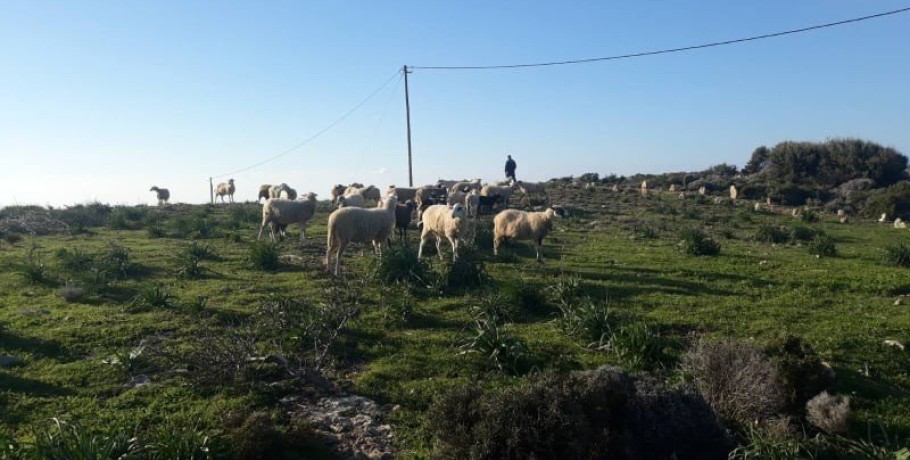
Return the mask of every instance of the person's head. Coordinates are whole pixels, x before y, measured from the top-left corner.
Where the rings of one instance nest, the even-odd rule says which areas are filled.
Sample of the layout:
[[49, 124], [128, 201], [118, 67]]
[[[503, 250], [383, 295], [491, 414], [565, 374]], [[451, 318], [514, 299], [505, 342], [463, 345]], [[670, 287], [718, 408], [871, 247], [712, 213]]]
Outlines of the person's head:
[[511, 159], [511, 155], [507, 155], [508, 159]]

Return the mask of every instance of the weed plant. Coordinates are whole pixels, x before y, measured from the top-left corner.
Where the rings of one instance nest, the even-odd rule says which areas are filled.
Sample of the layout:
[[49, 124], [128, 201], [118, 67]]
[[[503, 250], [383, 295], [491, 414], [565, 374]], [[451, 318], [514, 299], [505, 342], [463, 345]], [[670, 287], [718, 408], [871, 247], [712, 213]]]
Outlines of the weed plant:
[[826, 235], [818, 235], [808, 243], [807, 248], [811, 255], [822, 257], [833, 257], [837, 256], [837, 248], [835, 240], [831, 237]]
[[910, 245], [906, 244], [903, 242], [896, 243], [898, 244], [889, 245], [884, 248], [883, 258], [883, 262], [888, 265], [907, 268], [910, 267]]
[[277, 244], [266, 241], [255, 241], [248, 246], [247, 255], [247, 262], [251, 268], [266, 271], [274, 271], [278, 269], [279, 265], [279, 252]]
[[677, 246], [682, 253], [693, 256], [715, 256], [720, 253], [720, 244], [706, 235], [703, 231], [696, 229], [686, 229], [680, 232], [680, 242]]

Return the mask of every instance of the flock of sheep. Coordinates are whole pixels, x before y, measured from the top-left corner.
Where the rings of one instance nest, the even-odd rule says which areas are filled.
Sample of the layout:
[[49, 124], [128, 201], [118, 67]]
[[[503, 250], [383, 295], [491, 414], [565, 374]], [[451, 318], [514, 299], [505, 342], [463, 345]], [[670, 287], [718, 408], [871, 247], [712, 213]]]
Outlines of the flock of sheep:
[[[371, 243], [376, 253], [381, 255], [382, 245], [391, 242], [393, 232], [397, 229], [400, 240], [405, 240], [415, 211], [421, 235], [418, 257], [423, 257], [423, 249], [427, 241], [434, 237], [438, 255], [442, 258], [441, 244], [444, 238], [451, 244], [453, 261], [458, 259], [458, 248], [467, 235], [470, 221], [476, 225], [476, 218], [482, 209], [491, 209], [495, 206], [506, 207], [513, 192], [517, 190], [528, 196], [533, 194], [546, 196], [544, 184], [521, 182], [482, 185], [480, 179], [456, 181], [439, 180], [435, 185], [413, 188], [390, 186], [384, 195], [377, 187], [354, 183], [348, 186], [340, 185], [333, 187], [330, 194], [336, 209], [328, 216], [325, 266], [337, 276], [340, 272], [340, 257], [350, 242]], [[257, 239], [261, 239], [264, 229], [268, 226], [271, 240], [285, 236], [288, 224], [300, 224], [300, 243], [305, 241], [306, 225], [316, 213], [317, 202], [315, 193], [308, 193], [298, 198], [297, 191], [284, 183], [277, 185], [261, 185], [257, 201], [264, 199], [261, 223]], [[535, 244], [537, 261], [542, 261], [540, 250], [543, 240], [552, 229], [554, 218], [567, 216], [566, 210], [559, 206], [551, 206], [545, 210], [537, 212], [508, 209], [501, 210], [493, 219], [494, 255], [498, 255], [499, 246], [507, 239], [532, 240]], [[235, 190], [234, 182], [232, 178], [226, 183], [217, 184], [214, 194], [224, 202], [225, 195], [232, 203]], [[156, 191], [159, 205], [166, 204], [170, 196], [168, 189], [153, 187], [149, 191]], [[366, 208], [368, 202], [376, 202], [376, 207]]]

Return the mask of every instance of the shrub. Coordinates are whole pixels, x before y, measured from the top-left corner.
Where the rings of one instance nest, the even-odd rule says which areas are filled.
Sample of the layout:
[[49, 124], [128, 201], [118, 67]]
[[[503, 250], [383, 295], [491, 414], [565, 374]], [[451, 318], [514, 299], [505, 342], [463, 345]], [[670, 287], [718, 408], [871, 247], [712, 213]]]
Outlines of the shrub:
[[[790, 230], [789, 239], [793, 241], [801, 241], [808, 242], [823, 234], [823, 232], [819, 230], [807, 226], [799, 225], [795, 225]], [[769, 241], [773, 243], [777, 241]]]
[[248, 246], [247, 261], [250, 266], [256, 269], [267, 271], [274, 271], [278, 269], [279, 265], [279, 253], [277, 244], [266, 241], [255, 241]]
[[176, 262], [177, 267], [175, 271], [178, 279], [199, 279], [204, 277], [208, 271], [208, 269], [202, 265], [200, 258], [188, 252], [178, 255]]
[[487, 293], [478, 298], [470, 307], [470, 313], [475, 320], [480, 319], [489, 320], [500, 324], [506, 322], [513, 321], [517, 315], [517, 308], [516, 304], [510, 301], [505, 297], [499, 294], [491, 294]]
[[177, 216], [170, 222], [172, 229], [177, 237], [184, 238], [209, 238], [213, 236], [213, 230], [203, 212], [197, 214], [188, 216]]
[[581, 280], [578, 276], [561, 273], [556, 282], [547, 288], [549, 297], [552, 303], [561, 307], [575, 303], [585, 295], [581, 286]]
[[130, 311], [135, 312], [158, 308], [170, 308], [172, 305], [172, 296], [166, 288], [159, 284], [153, 284], [147, 286], [142, 289], [134, 296], [128, 309]]
[[797, 439], [766, 432], [749, 424], [746, 431], [745, 443], [730, 452], [728, 460], [750, 460], [754, 459], [771, 460], [786, 460], [807, 458], [811, 459], [815, 458], [815, 450], [812, 446]]
[[840, 395], [831, 396], [827, 391], [824, 391], [808, 401], [806, 406], [807, 420], [814, 426], [830, 434], [840, 434], [845, 433], [849, 430], [848, 422], [848, 418], [850, 411], [850, 398]]
[[485, 266], [480, 255], [476, 250], [466, 244], [460, 248], [459, 254], [459, 258], [453, 262], [449, 259], [445, 260], [442, 268], [441, 281], [443, 290], [450, 293], [459, 293], [482, 287], [489, 279]]
[[637, 224], [633, 229], [633, 236], [638, 239], [653, 239], [657, 238], [658, 234], [657, 230], [653, 227], [649, 225], [645, 224]]
[[110, 244], [105, 253], [101, 255], [98, 265], [100, 269], [110, 273], [113, 277], [123, 279], [128, 277], [133, 266], [130, 257], [130, 252], [127, 248], [114, 244]]
[[885, 264], [900, 267], [910, 267], [910, 245], [907, 245], [900, 241], [899, 243], [885, 247], [883, 255], [883, 260]]
[[71, 281], [67, 281], [62, 287], [58, 288], [57, 292], [59, 296], [69, 303], [74, 302], [79, 300], [83, 297], [85, 293], [85, 289], [78, 285], [78, 284]]
[[681, 241], [678, 245], [680, 251], [686, 254], [694, 256], [714, 256], [720, 253], [720, 244], [709, 237], [702, 231], [697, 229], [686, 229], [679, 233]]
[[788, 242], [791, 234], [784, 228], [770, 223], [766, 223], [759, 226], [754, 236], [754, 240], [761, 243], [765, 243], [782, 244]]
[[622, 364], [631, 370], [649, 370], [664, 366], [672, 361], [672, 357], [665, 352], [670, 343], [667, 338], [663, 337], [658, 329], [643, 323], [636, 323], [631, 325], [621, 327], [610, 336], [605, 348], [615, 354]]
[[209, 460], [215, 458], [210, 445], [211, 436], [201, 429], [197, 423], [190, 427], [183, 426], [165, 421], [161, 428], [144, 437], [151, 441], [143, 446], [143, 455], [150, 460], [186, 459], [191, 460]]
[[425, 287], [430, 284], [432, 274], [426, 262], [417, 258], [417, 251], [414, 247], [406, 245], [392, 245], [383, 249], [381, 257], [375, 260], [372, 272], [374, 279], [381, 283], [404, 283], [409, 285]]
[[31, 284], [51, 284], [52, 282], [49, 271], [41, 259], [41, 256], [36, 247], [32, 247], [29, 252], [26, 262], [20, 266], [19, 273], [25, 280], [27, 282]]
[[877, 217], [884, 213], [890, 216], [904, 216], [910, 213], [910, 182], [903, 181], [884, 189], [875, 190], [871, 192], [862, 207], [861, 212], [866, 217]]
[[588, 296], [569, 302], [564, 302], [557, 304], [560, 311], [559, 325], [568, 335], [582, 339], [589, 348], [598, 348], [603, 347], [613, 334], [612, 325], [615, 319], [610, 310], [608, 301], [598, 302]]
[[188, 255], [193, 256], [201, 260], [218, 260], [219, 258], [212, 247], [208, 244], [199, 244], [195, 240], [183, 251]]
[[502, 290], [505, 298], [521, 311], [530, 312], [542, 312], [547, 310], [548, 303], [547, 298], [543, 290], [537, 285], [527, 280], [520, 280], [518, 283], [505, 286]]
[[801, 417], [804, 413], [806, 405], [810, 398], [824, 391], [833, 391], [835, 382], [829, 371], [822, 363], [820, 358], [810, 344], [800, 337], [789, 335], [775, 340], [766, 347], [765, 352], [777, 370], [778, 377], [784, 393], [787, 413]]
[[803, 222], [810, 223], [814, 223], [819, 221], [819, 215], [814, 211], [808, 209], [799, 214], [799, 219]]
[[837, 248], [834, 239], [826, 235], [819, 235], [809, 242], [807, 246], [810, 254], [822, 257], [833, 257], [837, 255]]
[[702, 340], [686, 354], [683, 360], [683, 367], [694, 379], [701, 393], [714, 410], [726, 420], [744, 426], [760, 421], [769, 420], [781, 412], [786, 404], [785, 394], [780, 385], [776, 368], [758, 349], [744, 345], [727, 342], [710, 343]]
[[472, 354], [477, 354], [481, 356], [486, 364], [492, 368], [511, 373], [517, 373], [520, 369], [527, 354], [527, 347], [524, 341], [507, 333], [501, 323], [499, 318], [486, 315], [474, 319], [473, 337], [466, 340], [460, 345], [459, 355]]
[[32, 450], [33, 458], [60, 459], [109, 459], [128, 458], [141, 454], [141, 447], [133, 436], [125, 429], [114, 429], [112, 433], [102, 433], [75, 423], [70, 423], [54, 418], [52, 426], [45, 430], [37, 432]]

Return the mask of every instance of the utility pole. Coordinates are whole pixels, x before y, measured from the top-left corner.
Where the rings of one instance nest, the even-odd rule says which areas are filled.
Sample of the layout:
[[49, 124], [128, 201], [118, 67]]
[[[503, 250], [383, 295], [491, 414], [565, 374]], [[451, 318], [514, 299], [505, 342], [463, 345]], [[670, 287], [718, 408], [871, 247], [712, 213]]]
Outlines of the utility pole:
[[214, 204], [214, 196], [213, 181], [212, 177], [209, 178], [210, 192], [210, 203], [213, 204]]
[[409, 187], [413, 187], [412, 158], [411, 132], [410, 119], [409, 93], [408, 88], [408, 75], [409, 73], [407, 65], [404, 65], [402, 70], [404, 75], [405, 90], [406, 108], [407, 133], [408, 155], [408, 163]]

